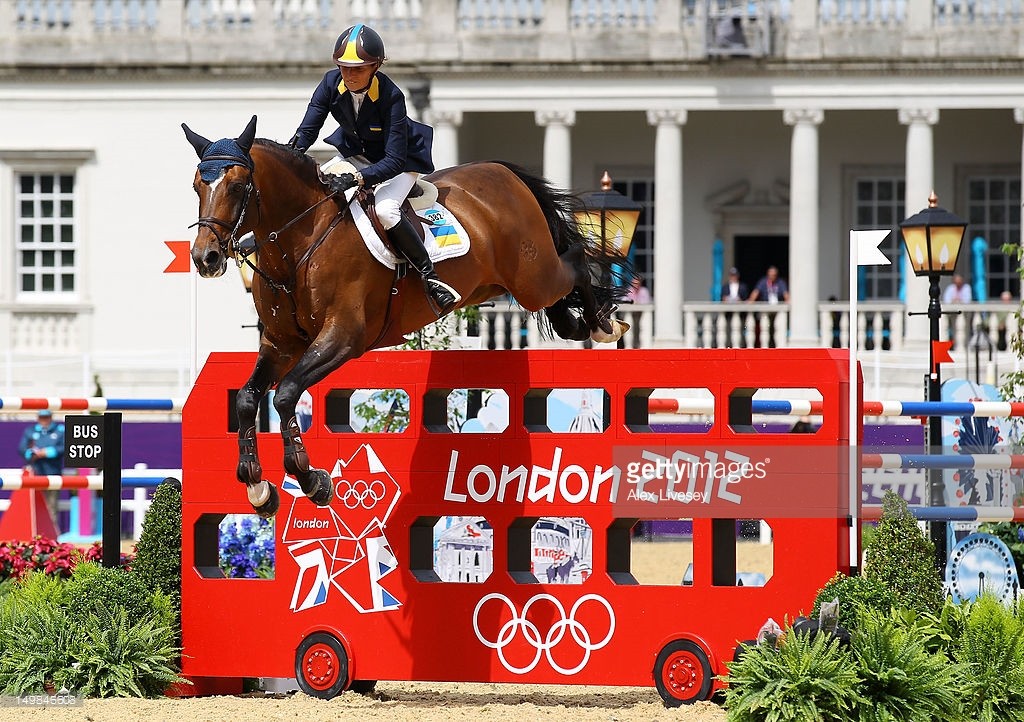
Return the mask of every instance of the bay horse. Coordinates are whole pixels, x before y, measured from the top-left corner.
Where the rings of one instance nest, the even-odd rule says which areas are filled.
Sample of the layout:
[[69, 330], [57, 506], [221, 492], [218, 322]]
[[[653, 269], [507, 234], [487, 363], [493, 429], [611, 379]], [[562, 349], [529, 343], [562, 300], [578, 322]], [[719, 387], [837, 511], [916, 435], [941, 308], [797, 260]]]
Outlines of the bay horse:
[[[395, 271], [376, 261], [364, 244], [345, 199], [332, 196], [322, 181], [316, 159], [284, 145], [255, 137], [257, 119], [254, 115], [240, 136], [211, 142], [181, 124], [200, 161], [192, 184], [199, 199], [198, 229], [190, 254], [201, 277], [221, 277], [229, 259], [252, 264], [249, 254], [256, 251], [252, 295], [263, 329], [255, 368], [236, 398], [239, 451], [236, 478], [246, 485], [249, 502], [260, 516], [272, 517], [280, 506], [276, 487], [263, 479], [257, 450], [256, 417], [261, 398], [275, 385], [274, 405], [282, 421], [285, 469], [317, 506], [327, 506], [333, 497], [330, 473], [310, 465], [294, 410], [302, 392], [366, 350], [400, 344], [404, 336], [437, 319], [418, 283], [403, 290], [401, 303], [392, 300], [399, 287]], [[564, 339], [615, 342], [629, 326], [609, 317], [627, 284], [602, 286], [594, 280], [627, 265], [621, 256], [604, 251], [577, 226], [572, 214], [580, 201], [520, 168], [500, 162], [476, 162], [443, 170], [427, 176], [472, 240], [468, 254], [436, 264], [439, 276], [461, 293], [463, 306], [477, 304], [507, 292], [527, 311], [544, 311], [552, 330]], [[246, 247], [238, 240], [252, 233], [256, 248]]]

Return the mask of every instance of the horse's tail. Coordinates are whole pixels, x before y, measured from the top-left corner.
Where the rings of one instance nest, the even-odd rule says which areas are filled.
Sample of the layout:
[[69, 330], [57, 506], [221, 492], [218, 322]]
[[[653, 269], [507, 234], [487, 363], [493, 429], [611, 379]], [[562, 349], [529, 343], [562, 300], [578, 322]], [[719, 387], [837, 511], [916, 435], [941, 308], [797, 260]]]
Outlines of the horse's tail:
[[[584, 233], [577, 223], [575, 213], [585, 208], [584, 203], [579, 197], [555, 187], [544, 179], [534, 175], [522, 167], [503, 161], [493, 161], [505, 167], [524, 183], [534, 196], [545, 217], [558, 254], [562, 254], [572, 246], [579, 244], [586, 249], [585, 258], [594, 281], [592, 287], [599, 307], [605, 303], [619, 303], [626, 295], [635, 274], [627, 258]], [[571, 307], [581, 308], [583, 303], [575, 289], [566, 299]]]

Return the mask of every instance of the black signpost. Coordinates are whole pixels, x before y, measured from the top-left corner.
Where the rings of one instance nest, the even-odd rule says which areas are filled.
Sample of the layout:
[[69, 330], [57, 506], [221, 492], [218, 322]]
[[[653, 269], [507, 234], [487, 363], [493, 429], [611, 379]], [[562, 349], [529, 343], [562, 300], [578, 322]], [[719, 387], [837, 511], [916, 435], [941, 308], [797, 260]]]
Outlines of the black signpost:
[[100, 468], [103, 474], [102, 563], [106, 568], [120, 565], [121, 489], [122, 441], [121, 412], [105, 412], [102, 416], [92, 415], [74, 415], [65, 417], [65, 466], [72, 468]]

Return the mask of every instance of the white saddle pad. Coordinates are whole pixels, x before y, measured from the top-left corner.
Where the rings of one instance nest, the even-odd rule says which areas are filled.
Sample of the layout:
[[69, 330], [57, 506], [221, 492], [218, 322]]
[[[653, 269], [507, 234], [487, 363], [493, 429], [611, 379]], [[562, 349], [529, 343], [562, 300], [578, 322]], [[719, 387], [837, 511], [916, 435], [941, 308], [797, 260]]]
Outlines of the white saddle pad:
[[[416, 211], [417, 215], [429, 222], [423, 223], [425, 241], [424, 245], [432, 261], [436, 262], [464, 255], [469, 251], [470, 240], [464, 228], [450, 211], [435, 201], [429, 208]], [[380, 263], [393, 269], [399, 259], [385, 244], [376, 233], [370, 220], [358, 202], [350, 202], [350, 211], [368, 250]]]

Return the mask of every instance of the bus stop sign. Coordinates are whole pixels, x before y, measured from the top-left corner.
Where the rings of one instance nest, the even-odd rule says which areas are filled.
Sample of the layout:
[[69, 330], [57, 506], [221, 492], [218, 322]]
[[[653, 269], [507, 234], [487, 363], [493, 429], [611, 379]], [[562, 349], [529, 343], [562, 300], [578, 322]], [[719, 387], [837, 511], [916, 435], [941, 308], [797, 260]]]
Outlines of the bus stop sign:
[[103, 427], [104, 417], [95, 415], [73, 415], [65, 417], [65, 466], [73, 468], [100, 468], [103, 464]]

